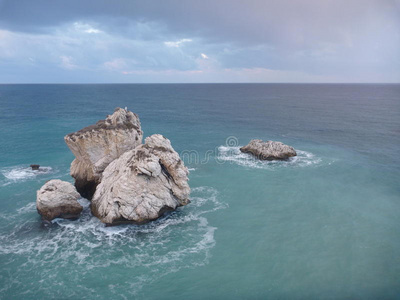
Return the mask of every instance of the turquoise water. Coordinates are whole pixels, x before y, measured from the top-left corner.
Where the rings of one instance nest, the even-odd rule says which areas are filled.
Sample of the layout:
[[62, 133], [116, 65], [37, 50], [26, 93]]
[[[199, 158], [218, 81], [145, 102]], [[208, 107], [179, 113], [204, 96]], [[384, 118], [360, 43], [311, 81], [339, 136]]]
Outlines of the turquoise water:
[[[5, 299], [353, 299], [400, 299], [400, 85], [224, 84], [172, 85], [0, 85], [0, 298]], [[118, 106], [125, 107], [139, 114], [145, 137], [158, 132], [169, 138], [190, 169], [191, 204], [155, 222], [142, 226], [129, 225], [107, 228], [89, 214], [88, 201], [80, 200], [86, 208], [81, 218], [75, 221], [57, 220], [52, 227], [43, 227], [35, 208], [36, 191], [47, 179], [56, 178], [71, 181], [68, 170], [73, 157], [63, 140], [63, 136], [102, 119]], [[300, 156], [284, 162], [258, 162], [239, 152], [237, 147], [247, 144], [251, 138], [278, 140], [295, 147]], [[33, 162], [46, 167], [45, 172], [33, 172], [25, 168]]]

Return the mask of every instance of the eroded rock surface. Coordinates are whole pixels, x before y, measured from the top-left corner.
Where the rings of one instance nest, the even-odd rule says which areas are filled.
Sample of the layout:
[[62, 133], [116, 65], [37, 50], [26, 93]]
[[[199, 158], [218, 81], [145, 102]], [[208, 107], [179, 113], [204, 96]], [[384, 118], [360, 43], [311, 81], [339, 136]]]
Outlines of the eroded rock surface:
[[58, 179], [54, 179], [45, 183], [37, 192], [37, 200], [36, 202], [37, 210], [44, 220], [50, 221], [56, 218], [77, 219], [84, 208], [77, 201], [80, 197], [80, 195], [72, 184]]
[[91, 199], [95, 191], [97, 184], [100, 182], [102, 173], [111, 162], [127, 151], [133, 149], [142, 143], [143, 134], [139, 118], [136, 114], [126, 109], [116, 108], [114, 113], [103, 120], [98, 121], [95, 125], [88, 126], [76, 132], [68, 134], [64, 138], [65, 142], [76, 157], [71, 165], [70, 172], [71, 176], [75, 178], [75, 185], [79, 193], [86, 198]]
[[189, 203], [190, 189], [188, 183], [188, 171], [181, 160], [177, 152], [173, 149], [169, 140], [161, 135], [156, 134], [146, 138], [145, 143], [132, 150], [126, 152], [109, 164], [103, 173], [103, 178], [97, 188], [92, 200], [91, 206], [92, 214], [108, 225], [115, 225], [123, 223], [130, 223], [141, 224], [158, 218], [165, 212]]
[[290, 157], [296, 156], [297, 154], [294, 148], [280, 142], [272, 141], [268, 141], [264, 142], [259, 139], [251, 140], [249, 144], [245, 146], [240, 148], [240, 151], [244, 153], [249, 153], [253, 155], [257, 158], [261, 160], [282, 160], [287, 159]]

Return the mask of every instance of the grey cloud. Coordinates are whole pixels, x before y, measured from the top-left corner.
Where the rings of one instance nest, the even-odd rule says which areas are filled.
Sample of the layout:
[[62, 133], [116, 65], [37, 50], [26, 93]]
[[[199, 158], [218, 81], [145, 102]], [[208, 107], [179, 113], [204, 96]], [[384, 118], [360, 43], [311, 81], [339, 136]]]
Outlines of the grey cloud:
[[[97, 69], [108, 62], [121, 62], [124, 58], [125, 68], [137, 70], [199, 70], [198, 59], [200, 53], [205, 53], [215, 61], [214, 68], [263, 68], [275, 70], [298, 71], [327, 76], [351, 76], [355, 79], [367, 71], [394, 80], [399, 80], [400, 59], [398, 54], [400, 50], [400, 2], [393, 0], [309, 0], [302, 1], [276, 0], [189, 0], [147, 1], [63, 0], [0, 0], [0, 29], [48, 38], [42, 45], [29, 44], [29, 51], [38, 54], [52, 47], [49, 43], [57, 42], [52, 53], [56, 61], [61, 56], [70, 56], [87, 70]], [[96, 41], [94, 37], [88, 39], [82, 36], [71, 37], [71, 33], [64, 33], [75, 22], [91, 25], [104, 32]], [[178, 48], [165, 47], [164, 41], [174, 42], [182, 39], [194, 40]], [[20, 54], [26, 58], [30, 54]]]
[[[120, 1], [91, 0], [83, 1], [71, 0], [67, 1], [59, 0], [18, 0], [0, 0], [0, 23], [3, 27], [25, 31], [37, 30], [79, 20], [105, 20], [105, 26], [111, 26], [123, 33], [129, 21], [157, 22], [166, 26], [169, 30], [179, 34], [191, 34], [197, 36], [203, 36], [215, 41], [242, 41], [248, 43], [258, 43], [263, 44], [274, 41], [283, 42], [289, 44], [308, 44], [317, 41], [342, 42], [348, 34], [362, 34], [366, 24], [383, 18], [390, 24], [399, 25], [399, 6], [397, 1], [385, 0], [324, 0], [293, 1], [283, 0], [221, 0], [217, 1], [211, 0], [196, 1], [192, 0], [146, 1]], [[107, 23], [107, 19], [114, 20]]]

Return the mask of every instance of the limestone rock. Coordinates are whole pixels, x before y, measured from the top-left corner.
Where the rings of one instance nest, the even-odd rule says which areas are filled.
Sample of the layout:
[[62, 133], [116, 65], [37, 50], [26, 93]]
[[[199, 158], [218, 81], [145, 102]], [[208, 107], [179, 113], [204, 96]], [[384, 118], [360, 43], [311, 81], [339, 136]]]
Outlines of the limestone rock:
[[116, 108], [114, 113], [103, 120], [98, 121], [95, 125], [88, 126], [76, 132], [68, 134], [64, 138], [65, 142], [76, 157], [71, 165], [70, 172], [71, 176], [75, 178], [75, 185], [79, 193], [84, 197], [90, 199], [94, 193], [97, 185], [100, 182], [102, 173], [109, 163], [120, 156], [127, 151], [133, 149], [142, 143], [143, 131], [142, 133], [139, 117], [126, 109]]
[[100, 184], [98, 185], [91, 204], [92, 214], [108, 225], [115, 225], [123, 223], [130, 223], [141, 224], [158, 218], [165, 212], [189, 203], [190, 189], [188, 183], [188, 171], [181, 160], [177, 152], [173, 149], [169, 140], [161, 135], [156, 134], [146, 138], [145, 143], [132, 150], [126, 152], [117, 159], [110, 163], [103, 173], [103, 178]]
[[44, 220], [50, 221], [56, 218], [77, 219], [84, 208], [77, 201], [80, 197], [80, 195], [72, 184], [58, 179], [54, 179], [45, 183], [37, 192], [37, 199], [36, 204], [38, 212]]
[[240, 148], [240, 151], [244, 153], [249, 153], [262, 160], [282, 160], [287, 159], [290, 157], [296, 156], [297, 154], [294, 148], [290, 146], [284, 144], [280, 142], [272, 141], [268, 141], [264, 142], [258, 139], [253, 139], [255, 140], [251, 140], [249, 144], [245, 146]]

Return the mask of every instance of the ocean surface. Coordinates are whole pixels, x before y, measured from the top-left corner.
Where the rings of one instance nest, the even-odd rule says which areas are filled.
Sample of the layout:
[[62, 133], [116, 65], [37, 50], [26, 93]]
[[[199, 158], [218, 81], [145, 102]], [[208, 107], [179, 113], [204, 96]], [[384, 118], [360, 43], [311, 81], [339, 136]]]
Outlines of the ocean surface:
[[[400, 85], [370, 84], [156, 84], [110, 85], [0, 85], [0, 299], [328, 299], [400, 299]], [[191, 204], [144, 226], [127, 225], [107, 228], [90, 214], [88, 200], [80, 199], [85, 209], [79, 221], [56, 220], [52, 226], [43, 226], [35, 208], [36, 192], [48, 179], [57, 178], [73, 182], [69, 174], [69, 166], [74, 157], [63, 141], [64, 135], [94, 123], [119, 107], [126, 107], [140, 116], [144, 137], [158, 132], [170, 139], [175, 150], [180, 153], [190, 170]], [[254, 138], [282, 141], [294, 147], [300, 155], [287, 161], [259, 162], [237, 150]], [[43, 172], [30, 171], [28, 166], [34, 163], [43, 166]]]

